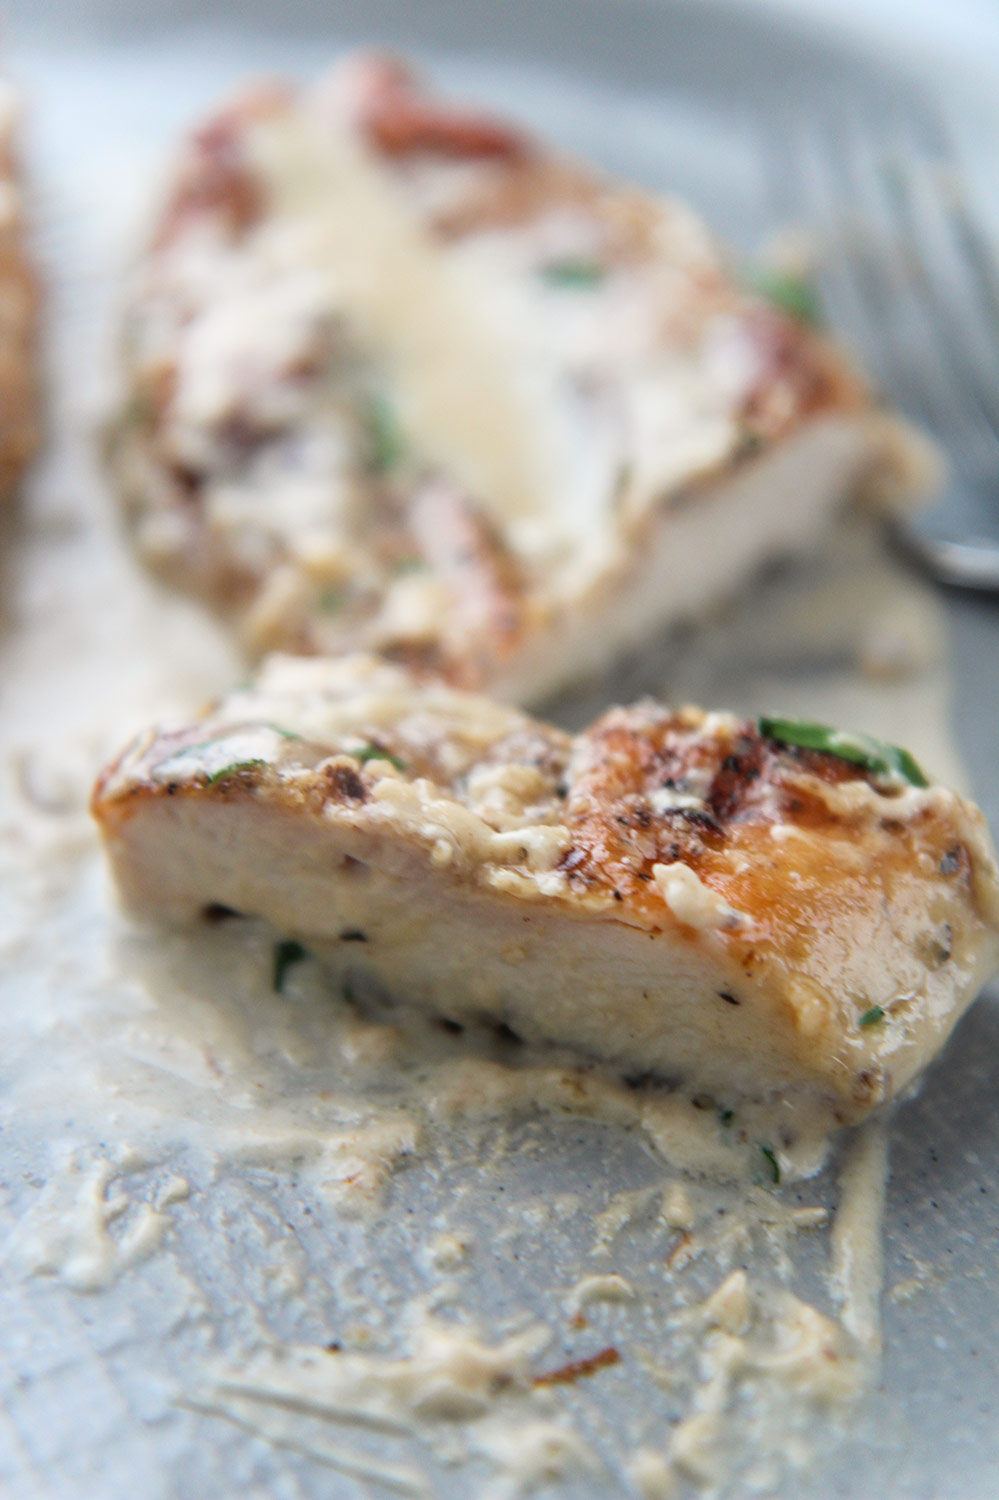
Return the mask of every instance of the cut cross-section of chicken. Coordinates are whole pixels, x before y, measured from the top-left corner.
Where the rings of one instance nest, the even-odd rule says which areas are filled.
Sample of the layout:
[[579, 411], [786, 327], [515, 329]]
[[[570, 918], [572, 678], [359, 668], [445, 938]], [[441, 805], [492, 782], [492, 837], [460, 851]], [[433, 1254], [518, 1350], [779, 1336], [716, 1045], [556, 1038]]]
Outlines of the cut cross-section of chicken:
[[846, 363], [820, 333], [740, 283], [699, 220], [686, 206], [607, 178], [500, 123], [431, 98], [401, 64], [360, 57], [311, 89], [250, 88], [190, 140], [128, 294], [123, 336], [124, 393], [110, 443], [111, 463], [141, 555], [175, 583], [212, 601], [251, 649], [331, 652], [362, 648], [435, 669], [454, 683], [526, 702], [602, 665], [652, 632], [711, 608], [764, 560], [812, 547], [832, 510], [872, 466], [897, 467], [904, 444]]
[[953, 792], [928, 781], [910, 755], [866, 738], [781, 720], [749, 721], [647, 702], [612, 710], [576, 738], [491, 701], [369, 657], [337, 660], [272, 657], [257, 678], [191, 727], [145, 733], [100, 777], [93, 804], [126, 907], [153, 922], [187, 923], [223, 909], [268, 920], [281, 936], [304, 944], [353, 984], [461, 1023], [486, 1019], [617, 1066], [730, 1098], [784, 1099], [850, 1122], [902, 1089], [938, 1051], [959, 1015], [994, 970], [999, 954], [999, 884], [981, 813]]
[[21, 105], [15, 91], [0, 83], [0, 499], [14, 489], [38, 442], [38, 401], [36, 351], [39, 294], [38, 285], [27, 244], [21, 173], [17, 153], [17, 128]]

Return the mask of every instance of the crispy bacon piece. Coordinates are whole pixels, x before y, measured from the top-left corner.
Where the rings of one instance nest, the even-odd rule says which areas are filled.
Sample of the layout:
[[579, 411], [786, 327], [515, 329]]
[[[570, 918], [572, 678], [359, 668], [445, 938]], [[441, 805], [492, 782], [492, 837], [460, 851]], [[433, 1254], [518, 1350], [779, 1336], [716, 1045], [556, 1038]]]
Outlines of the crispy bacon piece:
[[557, 1369], [534, 1377], [532, 1383], [536, 1386], [548, 1386], [560, 1384], [573, 1384], [580, 1379], [590, 1377], [603, 1369], [611, 1367], [621, 1362], [621, 1355], [614, 1346], [608, 1346], [593, 1355], [570, 1361]]
[[206, 217], [217, 218], [234, 240], [256, 223], [263, 209], [262, 183], [246, 161], [242, 142], [249, 124], [278, 111], [289, 99], [290, 88], [278, 82], [267, 82], [246, 90], [193, 133], [152, 247], [159, 251], [179, 237], [193, 222]]
[[458, 108], [433, 99], [422, 90], [414, 73], [396, 58], [376, 54], [358, 59], [344, 85], [353, 107], [355, 118], [369, 141], [384, 154], [395, 157], [421, 151], [463, 159], [495, 158], [509, 160], [522, 157], [528, 150], [527, 138], [520, 132], [475, 110]]

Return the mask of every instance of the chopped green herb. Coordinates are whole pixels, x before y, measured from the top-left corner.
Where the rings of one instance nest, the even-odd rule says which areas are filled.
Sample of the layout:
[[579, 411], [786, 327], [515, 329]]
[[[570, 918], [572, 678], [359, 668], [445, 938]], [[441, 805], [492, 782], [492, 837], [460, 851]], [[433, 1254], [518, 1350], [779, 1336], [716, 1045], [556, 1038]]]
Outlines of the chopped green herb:
[[275, 944], [273, 959], [273, 987], [276, 992], [283, 993], [285, 980], [288, 970], [308, 956], [307, 951], [300, 942], [293, 940], [283, 940]]
[[547, 284], [556, 287], [570, 289], [587, 289], [599, 285], [605, 277], [605, 268], [596, 262], [582, 259], [565, 259], [558, 261], [550, 262], [540, 268], [540, 275]]
[[750, 458], [759, 453], [765, 445], [761, 434], [748, 428], [743, 428], [739, 434], [737, 442], [736, 457], [742, 460]]
[[804, 720], [761, 717], [758, 722], [759, 731], [765, 737], [786, 745], [825, 752], [859, 766], [873, 774], [895, 780], [902, 780], [918, 788], [925, 788], [930, 784], [923, 771], [909, 751], [866, 735], [848, 733], [820, 723]]
[[720, 1108], [718, 1113], [720, 1122], [723, 1127], [729, 1127], [732, 1123], [735, 1117], [735, 1113], [733, 1109], [729, 1108]]
[[760, 1143], [760, 1150], [767, 1163], [768, 1170], [771, 1181], [775, 1185], [779, 1185], [781, 1178], [781, 1172], [779, 1162], [774, 1151], [770, 1146]]
[[343, 587], [338, 585], [328, 585], [321, 589], [316, 599], [316, 606], [322, 613], [332, 615], [338, 613], [343, 608], [346, 598], [346, 593]]
[[296, 732], [290, 731], [278, 725], [268, 722], [263, 726], [270, 729], [284, 739], [289, 740], [302, 740], [303, 736]]
[[424, 570], [427, 566], [425, 559], [414, 555], [399, 557], [392, 563], [391, 570], [394, 575], [402, 575]]
[[744, 278], [750, 287], [773, 303], [797, 321], [817, 326], [822, 320], [821, 302], [814, 284], [804, 276], [761, 264], [755, 264], [746, 268]]
[[121, 414], [121, 422], [123, 426], [138, 426], [145, 425], [154, 414], [155, 410], [154, 404], [149, 393], [144, 391], [137, 391], [128, 400]]
[[371, 399], [368, 411], [369, 459], [372, 472], [379, 474], [387, 473], [398, 465], [405, 453], [405, 443], [395, 410], [384, 395], [375, 395]]
[[240, 772], [265, 765], [266, 763], [262, 758], [256, 757], [233, 762], [222, 767], [206, 776], [205, 781], [205, 786], [211, 786]]
[[880, 1023], [885, 1018], [885, 1012], [881, 1006], [874, 1005], [863, 1014], [858, 1021], [861, 1028], [866, 1028], [874, 1026]]
[[390, 762], [398, 771], [404, 771], [406, 767], [405, 763], [378, 745], [369, 744], [354, 750], [350, 750], [346, 752], [362, 764], [375, 760], [384, 760]]

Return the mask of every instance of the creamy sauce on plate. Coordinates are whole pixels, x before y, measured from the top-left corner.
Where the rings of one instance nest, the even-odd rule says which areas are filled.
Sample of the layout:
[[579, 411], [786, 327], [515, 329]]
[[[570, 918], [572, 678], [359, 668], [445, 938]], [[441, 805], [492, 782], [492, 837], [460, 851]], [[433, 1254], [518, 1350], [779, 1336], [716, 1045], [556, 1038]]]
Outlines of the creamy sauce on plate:
[[[712, 1102], [623, 1084], [562, 1054], [534, 1053], [488, 1034], [453, 1036], [425, 1020], [344, 1000], [312, 958], [294, 963], [275, 991], [274, 936], [258, 923], [231, 920], [184, 937], [130, 932], [117, 916], [84, 806], [91, 771], [131, 717], [221, 686], [231, 666], [200, 621], [182, 618], [170, 663], [160, 662], [154, 643], [165, 611], [88, 518], [55, 544], [40, 526], [24, 588], [69, 586], [62, 617], [45, 612], [8, 644], [3, 878], [5, 985], [0, 1041], [11, 1068], [3, 1123], [32, 1184], [8, 1195], [2, 1272], [12, 1288], [60, 1286], [96, 1297], [141, 1297], [146, 1280], [171, 1265], [173, 1317], [210, 1330], [175, 1366], [167, 1403], [243, 1430], [386, 1493], [435, 1494], [435, 1463], [467, 1465], [482, 1495], [514, 1495], [556, 1482], [630, 1483], [638, 1495], [722, 1490], [751, 1454], [755, 1481], [764, 1491], [826, 1444], [876, 1369], [886, 1146], [877, 1122], [847, 1146], [838, 1187], [820, 1135], [778, 1148], [774, 1121], [756, 1110], [723, 1119]], [[857, 549], [923, 622], [908, 673], [891, 684], [897, 702], [934, 706], [944, 691], [930, 602], [860, 532], [844, 537], [845, 566], [855, 572]], [[259, 1289], [235, 1311], [236, 1282], [214, 1288], [220, 1205], [248, 1196], [269, 1227], [250, 1250]], [[885, 687], [855, 665], [855, 643], [823, 640], [840, 665], [815, 679], [816, 704], [856, 703], [855, 721]], [[717, 677], [723, 631], [746, 652], [739, 616], [677, 652], [676, 679]], [[561, 1181], [565, 1152], [583, 1128], [588, 1162], [623, 1151], [636, 1186], [588, 1175], [570, 1191]], [[544, 1268], [485, 1314], [482, 1281], [491, 1255]], [[599, 1424], [600, 1389], [626, 1381], [645, 1421], [612, 1436]], [[798, 578], [775, 582], [770, 604], [780, 639]], [[935, 766], [947, 758], [933, 718], [911, 741]], [[92, 633], [111, 631], [105, 599], [115, 598], [117, 659], [99, 659]], [[291, 1200], [321, 1229], [319, 1249], [276, 1206]], [[818, 1297], [795, 1290], [802, 1259], [818, 1271]], [[420, 1268], [417, 1277], [392, 1285], [398, 1255]], [[367, 1278], [373, 1236], [386, 1284]], [[302, 1336], [321, 1308], [327, 1340]], [[767, 690], [740, 673], [743, 702]]]

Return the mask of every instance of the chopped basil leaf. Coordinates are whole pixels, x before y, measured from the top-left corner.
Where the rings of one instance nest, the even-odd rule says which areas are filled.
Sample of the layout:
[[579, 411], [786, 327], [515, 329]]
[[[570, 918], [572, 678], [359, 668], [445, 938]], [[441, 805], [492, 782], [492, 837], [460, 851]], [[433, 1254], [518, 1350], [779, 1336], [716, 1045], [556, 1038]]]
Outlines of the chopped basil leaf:
[[383, 474], [396, 467], [404, 456], [405, 445], [395, 410], [384, 395], [375, 395], [370, 402], [368, 414], [369, 462], [373, 473]]
[[874, 1005], [863, 1014], [859, 1019], [859, 1027], [866, 1028], [874, 1026], [880, 1023], [885, 1018], [885, 1012], [881, 1006]]
[[776, 1155], [773, 1149], [767, 1145], [761, 1143], [759, 1148], [767, 1163], [769, 1175], [771, 1180], [774, 1185], [779, 1185], [781, 1178], [781, 1172], [779, 1163]]
[[329, 585], [320, 590], [316, 603], [319, 610], [327, 614], [336, 614], [342, 609], [346, 599], [346, 593], [343, 587], [338, 585]]
[[144, 426], [154, 414], [156, 409], [149, 393], [144, 391], [137, 391], [129, 399], [125, 405], [121, 415], [121, 422], [123, 426]]
[[758, 264], [746, 267], [745, 278], [748, 285], [797, 321], [817, 326], [822, 320], [821, 302], [814, 284], [802, 275], [779, 270], [770, 266]]
[[599, 285], [605, 277], [605, 269], [599, 263], [581, 259], [566, 259], [548, 263], [540, 268], [540, 275], [547, 284], [555, 287], [571, 289], [587, 289]]
[[263, 766], [267, 763], [261, 758], [257, 757], [232, 762], [207, 775], [205, 779], [205, 786], [213, 786], [218, 782], [242, 771], [257, 767]]
[[370, 743], [355, 750], [349, 750], [345, 752], [363, 764], [373, 760], [383, 760], [387, 761], [400, 771], [404, 771], [406, 767], [405, 763], [381, 747]]
[[900, 779], [918, 788], [925, 788], [930, 784], [921, 768], [909, 751], [866, 735], [848, 733], [820, 723], [804, 720], [761, 717], [758, 722], [759, 732], [765, 737], [786, 745], [820, 751], [858, 765], [873, 774], [896, 780]]
[[759, 453], [764, 448], [764, 440], [761, 434], [744, 426], [738, 436], [736, 450], [736, 457], [741, 460], [749, 459]]
[[308, 956], [307, 951], [300, 942], [293, 940], [282, 940], [274, 945], [273, 966], [273, 987], [276, 992], [283, 993], [285, 979], [288, 971], [291, 967]]
[[425, 559], [414, 555], [399, 557], [391, 565], [391, 572], [397, 576], [424, 570], [427, 566]]

